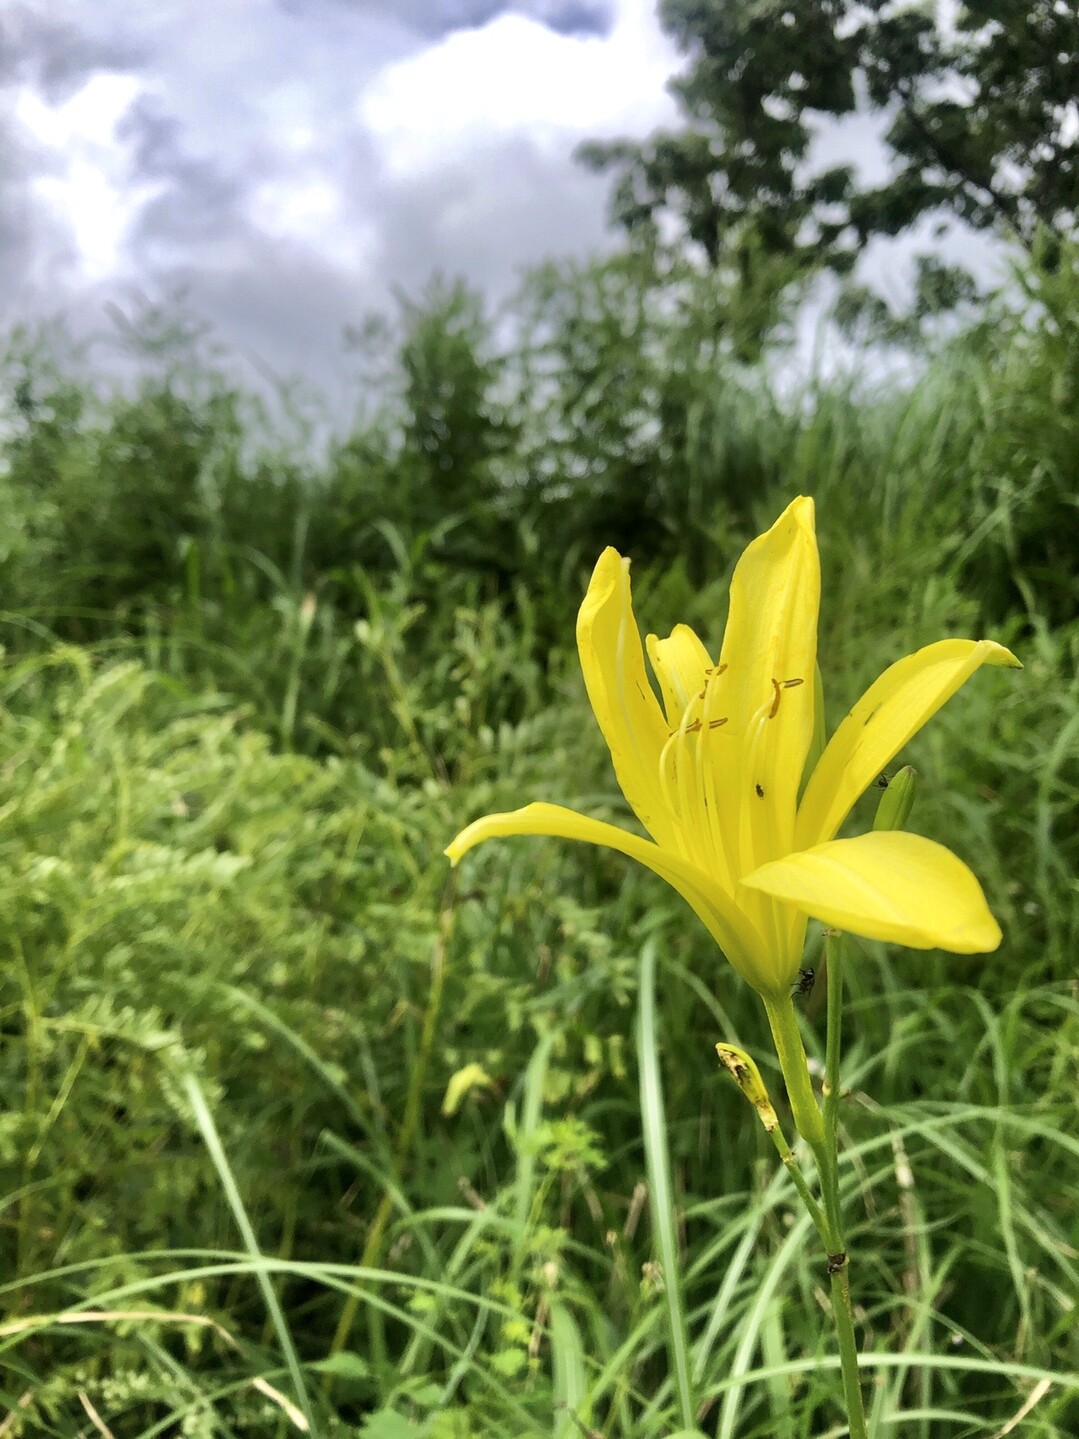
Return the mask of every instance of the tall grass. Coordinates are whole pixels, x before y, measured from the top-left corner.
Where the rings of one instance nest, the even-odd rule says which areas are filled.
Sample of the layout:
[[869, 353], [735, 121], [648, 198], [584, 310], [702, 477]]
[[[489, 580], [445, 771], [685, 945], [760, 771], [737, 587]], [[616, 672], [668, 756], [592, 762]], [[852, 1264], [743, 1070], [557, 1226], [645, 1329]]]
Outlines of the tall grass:
[[[791, 1188], [714, 1065], [719, 1037], [762, 1053], [763, 1029], [752, 999], [671, 894], [612, 855], [536, 840], [480, 851], [452, 883], [441, 847], [467, 818], [541, 797], [624, 816], [572, 656], [572, 621], [587, 568], [608, 540], [633, 553], [640, 611], [653, 627], [689, 620], [715, 645], [736, 544], [797, 490], [817, 496], [826, 584], [821, 653], [832, 723], [886, 662], [942, 634], [992, 633], [1021, 653], [1024, 675], [981, 674], [909, 749], [920, 778], [915, 827], [954, 846], [981, 876], [1007, 938], [994, 956], [909, 955], [866, 944], [851, 955], [843, 1191], [860, 1258], [856, 1295], [877, 1434], [1067, 1436], [1079, 1427], [1075, 1106], [1079, 691], [1074, 538], [1076, 371], [1074, 270], [1029, 279], [1031, 305], [951, 342], [906, 389], [881, 393], [841, 382], [780, 404], [762, 371], [740, 367], [685, 293], [664, 298], [623, 261], [534, 286], [518, 351], [500, 353], [475, 302], [445, 287], [405, 313], [377, 405], [321, 456], [281, 439], [221, 371], [148, 363], [135, 391], [122, 394], [20, 338], [9, 349], [0, 481], [6, 510], [0, 723], [3, 1253], [0, 1434], [257, 1434], [668, 1437], [692, 1417], [709, 1436], [825, 1434], [838, 1381], [813, 1316], [826, 1302], [820, 1264]], [[821, 996], [805, 1001], [806, 1044], [822, 1058]]]

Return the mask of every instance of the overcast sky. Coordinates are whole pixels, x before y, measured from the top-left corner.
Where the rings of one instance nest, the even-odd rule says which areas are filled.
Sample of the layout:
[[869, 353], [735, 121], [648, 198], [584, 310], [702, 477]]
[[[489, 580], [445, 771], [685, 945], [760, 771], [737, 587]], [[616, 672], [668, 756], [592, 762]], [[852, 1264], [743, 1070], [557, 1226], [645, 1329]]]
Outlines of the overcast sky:
[[603, 244], [607, 183], [574, 163], [572, 150], [585, 137], [645, 133], [676, 116], [664, 86], [678, 59], [655, 21], [653, 0], [9, 0], [0, 10], [0, 325], [65, 309], [82, 327], [104, 321], [106, 301], [140, 292], [155, 300], [185, 286], [193, 309], [211, 319], [223, 337], [282, 373], [323, 373], [339, 354], [342, 329], [374, 308], [388, 307], [394, 285], [415, 292], [435, 269], [468, 278], [495, 296], [507, 293], [521, 267], [549, 256], [581, 255]]
[[[468, 279], [495, 300], [509, 292], [523, 267], [546, 258], [586, 255], [614, 242], [604, 223], [609, 181], [579, 167], [572, 153], [583, 138], [646, 134], [679, 118], [665, 87], [680, 59], [655, 21], [655, 0], [0, 0], [0, 331], [17, 321], [65, 312], [81, 334], [105, 327], [110, 301], [132, 314], [139, 294], [156, 303], [179, 291], [230, 347], [284, 377], [303, 376], [323, 388], [341, 368], [343, 331], [374, 310], [392, 309], [395, 286], [414, 295], [435, 270]], [[819, 162], [856, 161], [867, 179], [880, 176], [883, 154], [870, 126], [860, 119], [828, 125], [815, 146]], [[868, 269], [886, 291], [901, 281], [902, 267], [868, 255]]]

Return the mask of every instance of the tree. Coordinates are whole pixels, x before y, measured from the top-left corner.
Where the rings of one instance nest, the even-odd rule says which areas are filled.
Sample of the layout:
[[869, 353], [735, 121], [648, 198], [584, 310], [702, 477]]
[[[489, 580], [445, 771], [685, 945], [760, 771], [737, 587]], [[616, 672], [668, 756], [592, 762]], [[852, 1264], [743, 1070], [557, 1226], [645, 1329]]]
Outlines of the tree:
[[[785, 256], [804, 274], [823, 267], [846, 273], [871, 235], [897, 235], [925, 215], [952, 216], [1030, 246], [1038, 233], [1060, 238], [1075, 234], [1079, 192], [1079, 14], [1076, 0], [968, 0], [957, 5], [881, 0], [660, 0], [661, 21], [688, 58], [688, 67], [672, 86], [686, 116], [686, 128], [657, 134], [644, 142], [591, 143], [581, 155], [592, 167], [616, 172], [613, 216], [630, 234], [649, 243], [687, 244], [712, 265], [734, 258], [748, 270], [760, 254]], [[879, 185], [861, 185], [852, 165], [814, 166], [812, 143], [821, 123], [874, 113], [890, 163], [888, 175]]]

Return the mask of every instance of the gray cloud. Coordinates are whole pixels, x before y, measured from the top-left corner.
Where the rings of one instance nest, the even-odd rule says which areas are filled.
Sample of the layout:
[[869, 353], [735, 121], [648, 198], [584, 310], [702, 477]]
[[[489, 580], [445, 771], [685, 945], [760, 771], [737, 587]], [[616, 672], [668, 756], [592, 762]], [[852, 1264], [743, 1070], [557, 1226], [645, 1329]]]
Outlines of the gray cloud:
[[153, 264], [156, 244], [166, 242], [171, 247], [184, 247], [229, 239], [238, 229], [247, 229], [241, 217], [246, 184], [225, 162], [188, 154], [183, 142], [183, 128], [177, 117], [164, 110], [159, 101], [144, 97], [136, 102], [118, 128], [118, 137], [132, 145], [133, 177], [158, 188], [158, 194], [143, 207], [128, 239], [134, 261]]
[[[566, 36], [602, 36], [615, 19], [615, 0], [288, 0], [253, 0], [242, 6], [192, 7], [189, 0], [163, 0], [133, 8], [123, 0], [65, 0], [61, 23], [50, 0], [23, 0], [0, 19], [0, 324], [64, 311], [81, 337], [107, 329], [110, 309], [133, 315], [182, 295], [187, 314], [207, 318], [225, 344], [282, 375], [301, 373], [327, 389], [343, 371], [342, 333], [372, 310], [390, 308], [395, 287], [416, 294], [435, 271], [464, 278], [496, 300], [516, 284], [523, 266], [553, 255], [580, 253], [604, 244], [605, 181], [583, 171], [572, 160], [573, 135], [535, 137], [520, 128], [451, 146], [439, 164], [401, 171], [362, 117], [361, 97], [372, 77], [462, 27], [478, 26], [498, 13], [522, 14]], [[131, 100], [109, 139], [51, 143], [20, 124], [12, 99], [21, 86], [55, 109], [72, 98], [98, 72], [132, 77]], [[131, 206], [112, 264], [82, 265], [74, 211], [85, 191], [65, 190], [73, 158], [107, 165], [107, 180]], [[46, 195], [34, 183], [44, 175], [55, 183]]]
[[172, 291], [183, 295], [185, 307], [197, 316], [212, 317], [214, 330], [230, 351], [259, 370], [283, 379], [302, 377], [319, 393], [337, 390], [342, 376], [341, 354], [345, 327], [357, 323], [385, 299], [383, 291], [358, 283], [357, 278], [308, 248], [270, 240], [253, 231], [244, 252], [215, 267], [177, 264], [169, 275]]
[[392, 281], [409, 289], [420, 286], [435, 267], [448, 276], [462, 276], [497, 298], [517, 284], [523, 265], [566, 253], [598, 248], [603, 242], [605, 182], [575, 167], [568, 153], [554, 154], [539, 149], [524, 136], [515, 135], [468, 154], [468, 158], [395, 184], [383, 183], [378, 190], [382, 244], [381, 266]]
[[61, 20], [29, 4], [15, 4], [0, 14], [0, 87], [19, 82], [32, 85], [52, 104], [63, 101], [78, 89], [93, 72], [103, 69], [128, 69], [140, 62], [140, 49], [128, 40], [91, 34], [71, 19]]
[[[457, 29], [483, 25], [503, 13], [516, 13], [538, 21], [556, 32], [569, 35], [606, 35], [615, 21], [613, 0], [396, 0], [395, 15], [404, 24], [426, 38], [439, 38]], [[284, 10], [300, 14], [330, 5], [354, 11], [385, 12], [386, 0], [278, 0]]]
[[569, 35], [608, 35], [613, 26], [615, 18], [613, 6], [598, 0], [534, 0], [531, 4], [520, 6], [522, 13], [529, 15], [557, 32]]
[[602, 246], [605, 182], [573, 165], [568, 151], [551, 153], [517, 133], [437, 168], [403, 178], [386, 174], [370, 137], [358, 130], [350, 134], [337, 173], [346, 208], [336, 225], [344, 234], [372, 228], [371, 249], [350, 264], [319, 250], [314, 243], [266, 233], [250, 218], [250, 195], [269, 168], [270, 156], [253, 172], [195, 158], [184, 150], [181, 127], [154, 104], [140, 102], [125, 121], [140, 179], [158, 183], [162, 192], [143, 209], [129, 239], [133, 271], [161, 293], [183, 291], [190, 309], [211, 318], [222, 339], [279, 373], [299, 372], [330, 388], [339, 368], [342, 330], [374, 309], [386, 308], [392, 291], [419, 292], [434, 271], [465, 279], [495, 300], [517, 285], [524, 263]]
[[20, 142], [16, 128], [0, 110], [0, 318], [17, 314], [22, 307], [33, 304], [37, 280], [44, 277], [44, 271], [62, 268], [74, 259], [73, 245], [33, 193], [29, 181], [36, 171], [33, 152]]
[[57, 163], [26, 131], [16, 115], [15, 96], [20, 87], [29, 87], [54, 105], [68, 99], [96, 70], [130, 62], [134, 54], [130, 46], [101, 42], [82, 33], [76, 25], [59, 20], [23, 4], [15, 4], [0, 14], [0, 318], [21, 318], [39, 308], [43, 300], [62, 287], [62, 277], [78, 258], [72, 235], [35, 190], [34, 180], [54, 172]]

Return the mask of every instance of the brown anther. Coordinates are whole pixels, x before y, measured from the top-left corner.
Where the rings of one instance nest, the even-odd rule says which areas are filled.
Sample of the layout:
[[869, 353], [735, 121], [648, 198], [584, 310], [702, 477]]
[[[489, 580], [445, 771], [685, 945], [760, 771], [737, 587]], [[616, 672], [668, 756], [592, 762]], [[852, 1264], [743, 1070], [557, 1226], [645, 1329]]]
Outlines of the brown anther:
[[[703, 721], [699, 718], [684, 726], [669, 730], [668, 735], [672, 738], [677, 735], [692, 734], [700, 732], [703, 726]], [[728, 723], [728, 717], [722, 717], [708, 721], [708, 729], [716, 729]]]
[[775, 718], [778, 712], [782, 690], [797, 687], [804, 683], [803, 678], [792, 678], [781, 682], [773, 678], [771, 682], [774, 690], [774, 699], [768, 715], [769, 719]]
[[725, 672], [729, 667], [726, 662], [715, 667], [706, 668], [704, 672], [708, 677], [717, 677]]

